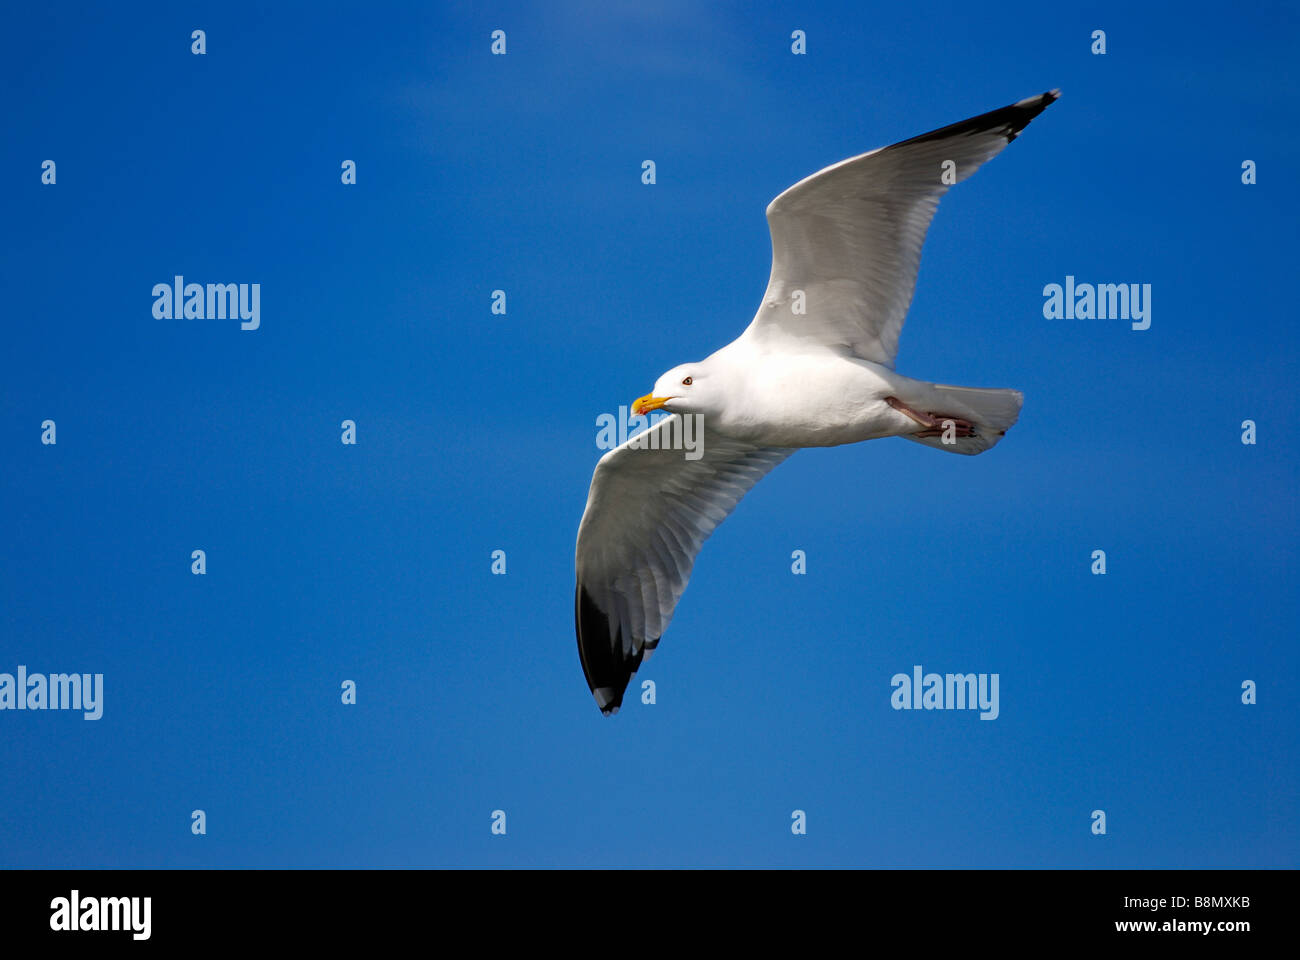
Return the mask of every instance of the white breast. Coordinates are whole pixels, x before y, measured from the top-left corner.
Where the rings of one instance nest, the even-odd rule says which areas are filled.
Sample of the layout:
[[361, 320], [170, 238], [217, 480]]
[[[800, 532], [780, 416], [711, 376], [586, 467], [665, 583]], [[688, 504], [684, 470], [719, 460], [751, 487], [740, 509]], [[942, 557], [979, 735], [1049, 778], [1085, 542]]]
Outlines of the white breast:
[[824, 353], [770, 353], [747, 351], [728, 359], [737, 366], [743, 366], [745, 387], [713, 427], [735, 438], [766, 445], [796, 447], [837, 445], [896, 434], [915, 425], [884, 402], [884, 398], [897, 392], [895, 381], [907, 379], [874, 362]]

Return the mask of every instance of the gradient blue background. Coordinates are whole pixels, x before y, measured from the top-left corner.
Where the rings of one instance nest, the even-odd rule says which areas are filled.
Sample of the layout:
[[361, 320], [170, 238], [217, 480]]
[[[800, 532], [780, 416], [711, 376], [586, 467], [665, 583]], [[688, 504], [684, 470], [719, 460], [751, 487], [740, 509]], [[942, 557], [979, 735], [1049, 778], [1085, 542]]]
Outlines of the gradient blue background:
[[[103, 672], [105, 715], [0, 712], [0, 865], [17, 867], [567, 865], [1296, 866], [1300, 851], [1297, 617], [1296, 14], [1292, 5], [1046, 6], [659, 3], [234, 5], [9, 5], [0, 37], [5, 336], [0, 353], [0, 670]], [[797, 454], [758, 487], [707, 545], [658, 654], [635, 678], [656, 680], [659, 701], [603, 720], [585, 686], [573, 639], [573, 542], [597, 455], [595, 418], [647, 392], [665, 368], [704, 356], [737, 335], [756, 309], [770, 267], [765, 203], [823, 165], [1060, 86], [1064, 95], [1016, 143], [942, 202], [927, 244], [897, 366], [920, 379], [1024, 390], [1023, 419], [993, 453], [965, 459], [897, 440]], [[1002, 716], [891, 710], [889, 677], [919, 662], [926, 670], [1000, 673]], [[151, 287], [180, 273], [193, 282], [261, 282], [263, 324], [153, 319]], [[1153, 284], [1153, 323], [1044, 320], [1042, 287], [1065, 278]], [[508, 31], [508, 56], [488, 54], [494, 28]], [[58, 446], [40, 445], [42, 419], [58, 421]], [[508, 316], [489, 313], [492, 289], [508, 291]], [[343, 418], [358, 422], [358, 446], [338, 442]], [[508, 836], [489, 834], [493, 809], [508, 811]], [[190, 54], [191, 29], [207, 30], [207, 55]], [[42, 160], [57, 160], [58, 185], [40, 185]], [[807, 810], [808, 836], [791, 836], [793, 809]], [[1257, 446], [1239, 442], [1244, 418], [1259, 422]], [[1258, 706], [1239, 703], [1244, 679], [1259, 683]], [[508, 575], [490, 575], [492, 550], [508, 552]], [[808, 575], [790, 574], [791, 550], [807, 551]], [[1108, 812], [1108, 836], [1090, 834], [1093, 809]], [[1089, 54], [1095, 28], [1108, 31], [1108, 55]], [[208, 835], [190, 834], [192, 809], [207, 811]], [[340, 185], [342, 160], [357, 161], [358, 185]], [[194, 548], [207, 550], [207, 576], [189, 573]], [[1242, 160], [1258, 162], [1258, 185], [1240, 184]], [[357, 681], [359, 704], [340, 704], [342, 680]], [[794, 28], [808, 32], [808, 55], [790, 54]], [[657, 161], [658, 184], [640, 183], [642, 160]], [[1110, 573], [1088, 571], [1100, 547]]]

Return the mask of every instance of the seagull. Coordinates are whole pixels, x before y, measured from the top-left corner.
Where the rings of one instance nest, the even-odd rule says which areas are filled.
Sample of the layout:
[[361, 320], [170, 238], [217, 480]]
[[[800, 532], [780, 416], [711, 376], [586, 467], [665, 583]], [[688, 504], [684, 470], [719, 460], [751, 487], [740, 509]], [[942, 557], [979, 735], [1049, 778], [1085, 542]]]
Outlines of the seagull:
[[[1060, 94], [1052, 91], [832, 165], [782, 191], [766, 208], [773, 252], [770, 279], [756, 316], [737, 339], [700, 361], [673, 367], [631, 409], [639, 417], [658, 410], [670, 414], [601, 457], [596, 467], [577, 537], [575, 617], [579, 655], [589, 688], [604, 716], [617, 713], [632, 675], [657, 646], [669, 623], [703, 543], [757, 482], [799, 448], [833, 446], [895, 435], [948, 452], [974, 456], [995, 446], [1019, 416], [1023, 397], [1017, 390], [962, 387], [911, 379], [894, 371], [899, 336], [913, 293], [924, 238], [941, 196], [997, 154]], [[702, 425], [693, 459], [673, 439], [682, 435], [684, 416]]]

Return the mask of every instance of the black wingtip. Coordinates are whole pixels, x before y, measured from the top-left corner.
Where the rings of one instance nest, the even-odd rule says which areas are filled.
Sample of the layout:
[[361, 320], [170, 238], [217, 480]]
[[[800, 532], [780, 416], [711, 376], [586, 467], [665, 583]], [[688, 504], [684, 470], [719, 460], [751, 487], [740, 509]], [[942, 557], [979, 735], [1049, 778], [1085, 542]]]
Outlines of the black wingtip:
[[1015, 118], [1008, 139], [1014, 139], [1032, 119], [1036, 117], [1060, 97], [1060, 88], [1055, 88], [1037, 96], [1021, 101], [1007, 109], [1018, 109], [1019, 115]]
[[1015, 139], [1028, 124], [1060, 96], [1059, 87], [1046, 92], [1017, 102], [1008, 106], [967, 119], [913, 138], [904, 143], [916, 143], [962, 135], [985, 133], [997, 131], [1007, 138], [1008, 142]]
[[1007, 135], [1008, 141], [1014, 140], [1023, 129], [1036, 117], [1060, 97], [1059, 87], [1018, 102], [1000, 111], [995, 111], [984, 116], [991, 117], [995, 114], [1007, 112], [1006, 122], [1009, 128]]
[[610, 621], [607, 615], [599, 609], [580, 582], [576, 587], [575, 604], [575, 623], [579, 655], [589, 688], [602, 714], [608, 716], [615, 715], [622, 704], [625, 691], [630, 680], [641, 664], [645, 651], [640, 651], [629, 657], [624, 653], [621, 632], [616, 629], [611, 643]]

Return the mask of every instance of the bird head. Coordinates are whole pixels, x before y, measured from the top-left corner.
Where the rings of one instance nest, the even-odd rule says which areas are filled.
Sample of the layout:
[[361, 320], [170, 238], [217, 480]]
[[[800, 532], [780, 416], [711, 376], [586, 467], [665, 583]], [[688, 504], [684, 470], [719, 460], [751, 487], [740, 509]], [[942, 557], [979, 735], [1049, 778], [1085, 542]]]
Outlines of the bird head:
[[632, 406], [632, 414], [645, 416], [656, 409], [672, 413], [708, 413], [710, 398], [709, 374], [703, 363], [692, 363], [674, 367], [659, 378], [651, 394], [638, 398]]

